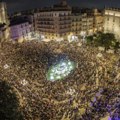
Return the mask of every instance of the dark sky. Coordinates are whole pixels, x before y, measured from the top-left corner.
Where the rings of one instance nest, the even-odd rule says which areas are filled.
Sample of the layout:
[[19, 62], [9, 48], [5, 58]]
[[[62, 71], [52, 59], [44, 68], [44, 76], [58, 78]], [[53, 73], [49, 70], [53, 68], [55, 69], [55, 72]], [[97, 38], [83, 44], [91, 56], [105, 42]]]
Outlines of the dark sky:
[[[37, 8], [46, 6], [50, 6], [54, 4], [59, 2], [61, 0], [3, 0], [3, 1], [7, 2], [8, 9], [9, 13], [22, 10], [33, 8]], [[97, 7], [102, 8], [106, 5], [108, 7], [120, 7], [120, 0], [67, 0], [69, 4], [70, 5], [74, 6], [87, 7]]]

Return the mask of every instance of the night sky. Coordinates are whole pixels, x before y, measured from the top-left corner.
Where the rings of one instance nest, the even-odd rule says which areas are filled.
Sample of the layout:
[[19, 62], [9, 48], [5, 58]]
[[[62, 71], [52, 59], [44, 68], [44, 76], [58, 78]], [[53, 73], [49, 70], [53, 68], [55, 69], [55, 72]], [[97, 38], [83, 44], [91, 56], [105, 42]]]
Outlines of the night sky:
[[[3, 1], [7, 2], [8, 10], [9, 13], [15, 12], [17, 11], [29, 9], [33, 8], [37, 8], [46, 6], [50, 6], [54, 4], [59, 3], [60, 0], [3, 0]], [[67, 0], [69, 4], [69, 5], [83, 7], [94, 7], [103, 8], [104, 6], [109, 7], [119, 7], [120, 9], [120, 0]]]

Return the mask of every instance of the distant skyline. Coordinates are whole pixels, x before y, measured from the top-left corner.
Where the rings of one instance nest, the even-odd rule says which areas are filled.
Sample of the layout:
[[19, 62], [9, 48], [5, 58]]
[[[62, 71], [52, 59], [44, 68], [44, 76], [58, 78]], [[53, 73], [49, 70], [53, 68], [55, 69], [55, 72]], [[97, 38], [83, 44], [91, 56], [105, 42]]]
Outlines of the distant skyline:
[[[4, 1], [7, 3], [8, 11], [10, 13], [16, 12], [18, 11], [30, 9], [34, 8], [38, 8], [43, 7], [52, 6], [52, 5], [60, 2], [60, 0], [1, 0]], [[104, 8], [104, 6], [109, 7], [119, 7], [120, 9], [120, 0], [67, 0], [68, 4], [71, 6], [87, 7], [93, 7], [100, 8]]]

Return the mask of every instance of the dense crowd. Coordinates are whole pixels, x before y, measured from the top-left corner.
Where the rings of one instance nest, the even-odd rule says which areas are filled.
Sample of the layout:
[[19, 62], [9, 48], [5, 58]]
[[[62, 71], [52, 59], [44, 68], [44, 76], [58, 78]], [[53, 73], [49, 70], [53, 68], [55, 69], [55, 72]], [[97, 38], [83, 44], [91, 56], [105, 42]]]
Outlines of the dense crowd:
[[[8, 42], [0, 45], [0, 77], [3, 81], [7, 81], [8, 84], [14, 88], [14, 91], [19, 99], [19, 103], [22, 115], [23, 115], [23, 119], [28, 120], [101, 120], [109, 116], [113, 120], [117, 120], [114, 118], [120, 117], [120, 58], [119, 53], [111, 54], [113, 53], [107, 53], [104, 51], [99, 51], [98, 48], [92, 47], [85, 44], [78, 46], [79, 42], [74, 42], [70, 43], [66, 41], [58, 42], [53, 41], [46, 43], [44, 42], [33, 41], [29, 42], [25, 42], [20, 44], [16, 43], [10, 43]], [[52, 82], [46, 79], [46, 74], [48, 70], [49, 62], [49, 57], [57, 57], [56, 54], [63, 54], [63, 53], [67, 55], [69, 59], [77, 63], [77, 67], [71, 73], [71, 74], [62, 80], [57, 80], [59, 81]]]

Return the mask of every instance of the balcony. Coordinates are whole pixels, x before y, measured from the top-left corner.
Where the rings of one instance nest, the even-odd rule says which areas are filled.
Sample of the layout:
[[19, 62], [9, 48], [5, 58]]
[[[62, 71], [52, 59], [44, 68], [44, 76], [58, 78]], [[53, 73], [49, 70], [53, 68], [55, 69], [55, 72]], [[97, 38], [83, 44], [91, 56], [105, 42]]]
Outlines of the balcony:
[[41, 18], [37, 19], [37, 21], [55, 21], [52, 19], [44, 18]]
[[59, 25], [71, 25], [71, 22], [60, 22]]

